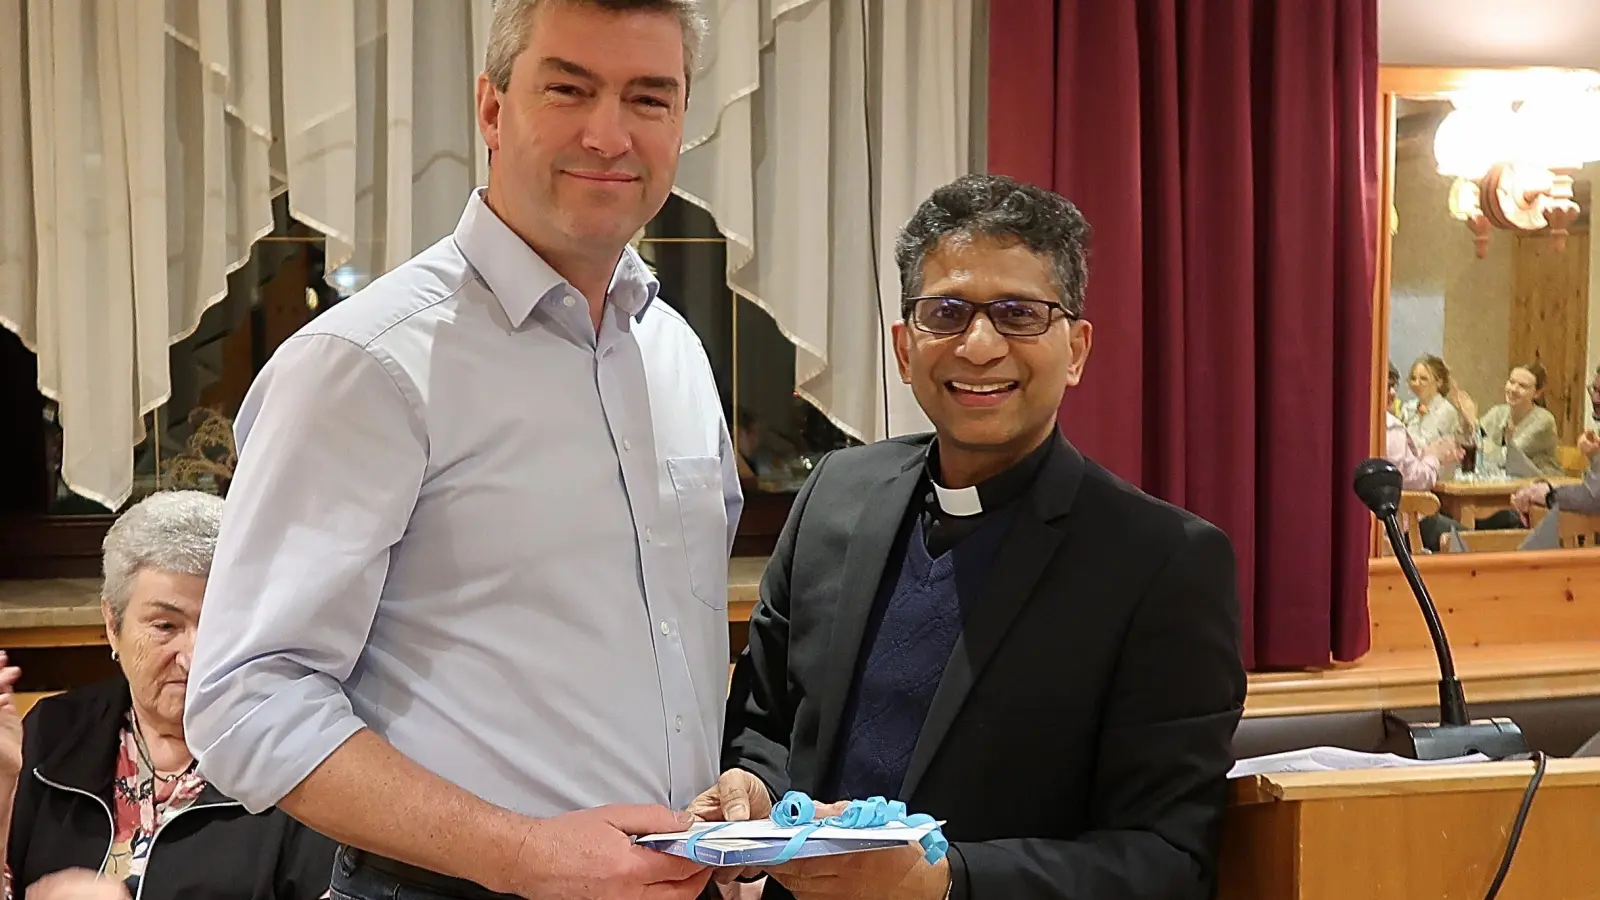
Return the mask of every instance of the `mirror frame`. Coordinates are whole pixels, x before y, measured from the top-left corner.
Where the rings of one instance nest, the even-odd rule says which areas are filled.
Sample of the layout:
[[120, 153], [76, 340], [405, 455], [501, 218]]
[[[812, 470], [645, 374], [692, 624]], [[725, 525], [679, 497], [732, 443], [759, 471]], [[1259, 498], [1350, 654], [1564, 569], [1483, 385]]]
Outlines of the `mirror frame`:
[[[1390, 283], [1392, 272], [1392, 222], [1395, 187], [1396, 120], [1394, 115], [1399, 97], [1426, 97], [1518, 80], [1532, 73], [1566, 70], [1556, 67], [1519, 67], [1473, 68], [1381, 65], [1378, 78], [1377, 131], [1379, 138], [1379, 212], [1377, 216], [1373, 314], [1371, 415], [1369, 422], [1372, 455], [1381, 456], [1384, 451], [1384, 393], [1375, 390], [1377, 384], [1386, 384], [1389, 349]], [[1575, 550], [1545, 550], [1530, 554], [1517, 551], [1423, 555], [1416, 558], [1420, 571], [1456, 569], [1450, 558], [1468, 555], [1482, 567], [1497, 568], [1522, 567], [1549, 569], [1553, 561], [1567, 561], [1592, 567], [1600, 556], [1600, 551], [1588, 548]], [[1392, 558], [1378, 556], [1378, 542], [1383, 540], [1382, 528], [1374, 521], [1369, 556], [1369, 577], [1394, 572], [1398, 565]], [[1470, 239], [1470, 233], [1463, 227], [1463, 240]]]

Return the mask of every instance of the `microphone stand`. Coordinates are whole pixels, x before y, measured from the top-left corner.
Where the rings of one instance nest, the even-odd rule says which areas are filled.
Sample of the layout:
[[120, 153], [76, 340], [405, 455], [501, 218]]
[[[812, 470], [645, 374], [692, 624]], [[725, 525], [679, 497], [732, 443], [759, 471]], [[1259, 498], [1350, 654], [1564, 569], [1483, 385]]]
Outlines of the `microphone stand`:
[[1398, 562], [1421, 609], [1437, 656], [1441, 677], [1439, 682], [1440, 720], [1435, 723], [1406, 724], [1414, 757], [1420, 760], [1441, 760], [1479, 752], [1496, 760], [1526, 754], [1530, 751], [1520, 728], [1508, 718], [1470, 720], [1463, 688], [1456, 674], [1451, 651], [1435, 605], [1416, 566], [1394, 509], [1390, 507], [1378, 512]]
[[1469, 725], [1469, 721], [1463, 688], [1456, 674], [1451, 651], [1435, 604], [1424, 583], [1406, 544], [1406, 538], [1395, 514], [1390, 513], [1380, 516], [1387, 535], [1395, 551], [1397, 560], [1420, 606], [1439, 663], [1440, 673], [1439, 689], [1441, 725], [1453, 727]]

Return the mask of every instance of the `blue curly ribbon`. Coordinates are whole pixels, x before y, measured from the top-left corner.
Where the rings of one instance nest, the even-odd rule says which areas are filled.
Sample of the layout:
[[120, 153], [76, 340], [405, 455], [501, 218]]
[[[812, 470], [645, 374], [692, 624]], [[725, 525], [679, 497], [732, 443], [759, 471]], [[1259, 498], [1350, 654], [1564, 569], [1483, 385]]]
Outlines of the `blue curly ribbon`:
[[[937, 820], [926, 814], [908, 814], [904, 802], [877, 796], [861, 800], [851, 800], [840, 814], [816, 821], [816, 803], [803, 792], [790, 791], [774, 805], [769, 818], [780, 827], [803, 826], [768, 865], [780, 865], [793, 859], [810, 836], [822, 827], [853, 829], [876, 828], [895, 822], [914, 828], [931, 824]], [[949, 843], [936, 825], [918, 840], [928, 864], [936, 864], [947, 854]], [[691, 836], [686, 842], [686, 852], [693, 859], [699, 841], [732, 823], [722, 823]]]

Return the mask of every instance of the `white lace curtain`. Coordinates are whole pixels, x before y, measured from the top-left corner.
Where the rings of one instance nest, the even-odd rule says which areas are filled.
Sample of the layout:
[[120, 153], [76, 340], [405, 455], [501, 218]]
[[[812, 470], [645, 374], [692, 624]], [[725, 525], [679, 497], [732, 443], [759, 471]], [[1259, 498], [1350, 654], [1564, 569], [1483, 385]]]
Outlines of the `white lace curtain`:
[[895, 371], [888, 326], [899, 317], [899, 279], [893, 256], [894, 236], [932, 189], [972, 170], [976, 107], [981, 110], [984, 3], [970, 0], [733, 0], [715, 4], [711, 46], [693, 92], [677, 184], [678, 194], [710, 211], [729, 242], [728, 281], [731, 290], [763, 307], [797, 348], [796, 389], [848, 433], [865, 440], [925, 429], [928, 422]]
[[[485, 159], [474, 125], [472, 91], [492, 11], [492, 0], [0, 0], [0, 322], [39, 355], [39, 389], [60, 405], [64, 480], [75, 492], [116, 509], [133, 487], [132, 447], [143, 437], [142, 418], [172, 394], [167, 347], [196, 329], [202, 312], [225, 295], [228, 273], [247, 262], [253, 242], [272, 228], [272, 199], [287, 190], [291, 215], [327, 235], [327, 269], [349, 263], [362, 279], [381, 273], [451, 230], [467, 190], [486, 181]], [[714, 26], [687, 120], [679, 193], [710, 211], [731, 243], [727, 278], [733, 290], [766, 308], [797, 347], [796, 388], [845, 430], [863, 440], [924, 428], [927, 422], [894, 373], [887, 327], [899, 314], [892, 237], [927, 192], [971, 168], [982, 35], [982, 0], [722, 0], [706, 4]]]
[[492, 13], [489, 0], [5, 0], [0, 3], [0, 324], [16, 333], [39, 357], [39, 388], [58, 405], [63, 434], [63, 478], [74, 491], [111, 508], [120, 507], [133, 490], [133, 447], [143, 436], [143, 416], [165, 403], [171, 392], [167, 347], [196, 329], [202, 313], [226, 294], [227, 274], [247, 262], [253, 242], [273, 229], [272, 198], [288, 190], [290, 214], [327, 235], [327, 270], [349, 263], [362, 279], [381, 273], [451, 230], [469, 188], [487, 180], [471, 95]]

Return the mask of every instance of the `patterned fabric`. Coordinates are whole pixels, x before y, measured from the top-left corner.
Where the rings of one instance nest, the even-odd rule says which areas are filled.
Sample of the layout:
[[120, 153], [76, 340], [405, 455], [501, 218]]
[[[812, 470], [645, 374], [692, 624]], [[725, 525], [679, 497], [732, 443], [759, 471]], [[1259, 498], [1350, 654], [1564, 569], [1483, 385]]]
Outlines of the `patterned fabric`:
[[[103, 875], [126, 883], [130, 895], [137, 895], [139, 881], [143, 876], [153, 839], [159, 828], [193, 803], [206, 785], [192, 765], [176, 778], [157, 778], [142, 749], [143, 745], [130, 710], [127, 726], [119, 733], [120, 749], [113, 786], [114, 835]], [[3, 900], [14, 900], [11, 870], [7, 864], [3, 876]]]
[[130, 711], [127, 727], [120, 733], [120, 750], [113, 787], [113, 807], [115, 834], [104, 874], [108, 877], [126, 882], [130, 895], [136, 894], [139, 880], [143, 876], [153, 838], [161, 826], [193, 804], [205, 786], [205, 782], [195, 771], [193, 763], [178, 777], [156, 778]]

